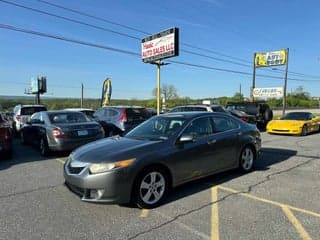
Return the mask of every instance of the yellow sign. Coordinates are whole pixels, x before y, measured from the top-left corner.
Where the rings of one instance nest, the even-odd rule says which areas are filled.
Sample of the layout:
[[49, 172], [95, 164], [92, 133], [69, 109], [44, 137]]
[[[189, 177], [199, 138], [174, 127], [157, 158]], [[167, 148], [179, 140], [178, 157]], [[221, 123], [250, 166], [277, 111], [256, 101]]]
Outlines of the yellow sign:
[[110, 102], [112, 91], [111, 80], [107, 78], [104, 82], [103, 84], [102, 93], [101, 105], [103, 106], [107, 106]]
[[285, 65], [287, 60], [287, 51], [285, 50], [278, 50], [280, 51], [275, 51], [263, 53], [256, 53], [255, 56], [255, 67], [267, 67], [272, 66]]

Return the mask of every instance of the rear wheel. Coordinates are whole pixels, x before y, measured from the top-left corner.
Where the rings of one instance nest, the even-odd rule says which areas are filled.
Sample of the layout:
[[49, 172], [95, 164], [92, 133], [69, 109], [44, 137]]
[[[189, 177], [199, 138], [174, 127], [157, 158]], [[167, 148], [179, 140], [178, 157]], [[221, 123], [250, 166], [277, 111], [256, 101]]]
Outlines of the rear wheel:
[[50, 152], [50, 150], [48, 146], [47, 140], [43, 137], [40, 140], [40, 147], [39, 145], [40, 150], [40, 154], [43, 156], [48, 156]]
[[249, 172], [253, 169], [254, 163], [256, 157], [255, 153], [252, 148], [251, 146], [245, 146], [241, 153], [239, 161], [239, 168], [244, 172]]
[[133, 194], [134, 200], [138, 207], [143, 208], [153, 208], [159, 205], [166, 195], [168, 191], [169, 184], [168, 180], [168, 176], [166, 172], [160, 168], [152, 167], [153, 168], [148, 168], [143, 171], [138, 177], [135, 185]]

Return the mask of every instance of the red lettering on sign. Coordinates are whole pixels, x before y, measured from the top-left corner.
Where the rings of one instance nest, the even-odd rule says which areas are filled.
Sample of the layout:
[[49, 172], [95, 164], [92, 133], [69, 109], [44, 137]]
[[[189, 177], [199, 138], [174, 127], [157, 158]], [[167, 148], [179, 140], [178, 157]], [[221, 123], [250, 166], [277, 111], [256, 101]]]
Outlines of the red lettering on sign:
[[144, 49], [148, 49], [153, 47], [153, 43], [152, 42], [150, 43], [144, 43], [143, 46]]

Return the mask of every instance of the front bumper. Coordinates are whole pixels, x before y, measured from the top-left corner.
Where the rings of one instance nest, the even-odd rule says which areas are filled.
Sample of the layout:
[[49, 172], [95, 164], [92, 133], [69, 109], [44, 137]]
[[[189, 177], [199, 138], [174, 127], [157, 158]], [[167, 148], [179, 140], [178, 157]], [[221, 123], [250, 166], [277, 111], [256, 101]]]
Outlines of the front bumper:
[[89, 165], [87, 165], [82, 168], [72, 168], [70, 165], [70, 161], [67, 161], [64, 167], [64, 173], [65, 183], [68, 188], [73, 192], [80, 196], [82, 201], [101, 203], [114, 203], [121, 204], [130, 202], [131, 198], [131, 192], [133, 179], [131, 179], [132, 173], [131, 175], [128, 168], [118, 169], [112, 170], [107, 172], [96, 174], [90, 174], [89, 169]]
[[267, 128], [267, 132], [269, 133], [276, 134], [281, 134], [296, 135], [300, 135], [302, 131], [302, 128], [295, 128], [291, 129], [287, 128], [283, 128], [269, 127], [271, 128]]

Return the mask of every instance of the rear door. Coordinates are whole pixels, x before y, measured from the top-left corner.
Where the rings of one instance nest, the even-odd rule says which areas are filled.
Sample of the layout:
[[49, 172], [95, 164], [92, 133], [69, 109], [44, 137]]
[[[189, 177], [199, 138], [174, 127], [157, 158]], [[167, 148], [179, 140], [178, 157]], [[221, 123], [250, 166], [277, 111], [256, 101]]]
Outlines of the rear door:
[[125, 130], [128, 131], [135, 127], [146, 120], [147, 119], [151, 116], [151, 114], [147, 112], [147, 110], [143, 108], [126, 108], [126, 113], [127, 119], [126, 123]]
[[238, 123], [229, 117], [225, 116], [212, 116], [211, 120], [213, 124], [213, 134], [209, 136], [208, 141], [209, 148], [207, 156], [204, 160], [204, 173], [208, 174], [220, 171], [234, 167], [237, 165], [238, 159], [239, 136], [241, 135], [240, 127]]

